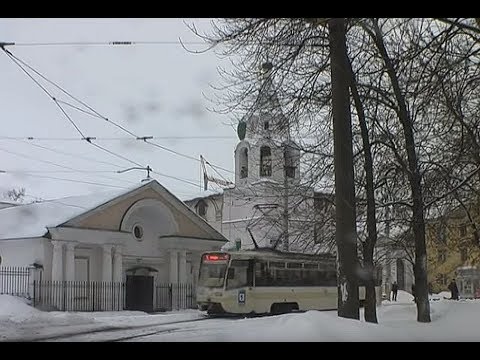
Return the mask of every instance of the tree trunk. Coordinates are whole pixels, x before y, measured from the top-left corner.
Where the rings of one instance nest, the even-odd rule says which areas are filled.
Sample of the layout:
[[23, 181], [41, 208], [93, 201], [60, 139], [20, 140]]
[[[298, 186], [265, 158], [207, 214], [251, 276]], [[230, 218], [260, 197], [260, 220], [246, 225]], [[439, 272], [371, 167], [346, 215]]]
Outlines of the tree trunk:
[[365, 283], [366, 291], [366, 296], [364, 308], [364, 317], [366, 322], [378, 323], [376, 312], [376, 294], [374, 276], [374, 270], [373, 251], [374, 247], [371, 243], [366, 245], [363, 250], [364, 262], [364, 268], [366, 271], [368, 277]]
[[362, 249], [363, 253], [363, 265], [367, 278], [365, 282], [366, 292], [366, 297], [364, 305], [365, 309], [364, 313], [365, 321], [370, 322], [377, 323], [376, 308], [376, 296], [374, 276], [374, 250], [377, 240], [376, 214], [374, 188], [373, 160], [371, 150], [366, 119], [363, 104], [359, 95], [355, 76], [349, 59], [347, 58], [350, 76], [350, 87], [356, 110], [361, 131], [364, 156], [364, 166], [366, 177], [366, 182], [365, 186], [367, 201], [367, 239]]
[[349, 76], [346, 45], [345, 22], [344, 18], [333, 18], [328, 21], [330, 48], [330, 55], [332, 86], [332, 100], [334, 147], [335, 181], [336, 229], [335, 239], [337, 244], [338, 260], [338, 316], [347, 318], [359, 319], [358, 268], [355, 197], [353, 160], [352, 137], [349, 91]]
[[423, 191], [421, 181], [421, 176], [415, 147], [415, 143], [412, 120], [408, 111], [404, 97], [401, 91], [397, 75], [391, 60], [388, 55], [378, 23], [374, 21], [375, 34], [374, 39], [386, 66], [387, 73], [390, 79], [398, 106], [398, 116], [402, 125], [404, 134], [408, 161], [408, 167], [409, 171], [408, 176], [411, 189], [413, 206], [412, 210], [413, 224], [413, 232], [415, 244], [415, 263], [414, 267], [415, 283], [415, 293], [417, 308], [417, 321], [422, 322], [431, 322], [428, 295], [427, 264], [425, 234], [425, 224], [423, 208]]

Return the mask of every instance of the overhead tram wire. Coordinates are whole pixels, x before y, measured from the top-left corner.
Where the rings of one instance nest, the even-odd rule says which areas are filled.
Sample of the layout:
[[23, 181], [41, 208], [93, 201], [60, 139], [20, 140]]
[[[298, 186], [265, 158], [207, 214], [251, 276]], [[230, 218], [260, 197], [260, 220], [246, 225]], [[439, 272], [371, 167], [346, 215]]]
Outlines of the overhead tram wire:
[[105, 184], [97, 182], [92, 182], [79, 180], [62, 178], [49, 176], [29, 174], [24, 174], [22, 175], [31, 177], [40, 178], [51, 179], [70, 182], [80, 183], [99, 186], [115, 188], [124, 189], [128, 189], [128, 187], [122, 186], [118, 186], [109, 184]]
[[[39, 76], [47, 82], [54, 86], [62, 92], [85, 107], [104, 120], [111, 123], [130, 135], [136, 137], [138, 136], [126, 129], [122, 126], [110, 120], [98, 112], [93, 108], [73, 95], [62, 87], [53, 81], [49, 79], [41, 73], [24, 61], [17, 57], [7, 50], [3, 48], [3, 49], [14, 62], [33, 80], [51, 97], [62, 110], [65, 113], [55, 98], [28, 73], [18, 62], [19, 62], [28, 68]], [[84, 139], [85, 137], [77, 127], [74, 123], [75, 128], [78, 130]], [[70, 106], [73, 104], [66, 103]]]
[[118, 168], [123, 168], [123, 167], [117, 164], [110, 162], [103, 161], [88, 157], [83, 155], [75, 154], [70, 153], [62, 151], [63, 150], [54, 149], [41, 145], [33, 143], [30, 141], [15, 139], [15, 141], [18, 141], [32, 146], [50, 151], [58, 154], [62, 154], [63, 155], [81, 159], [102, 164], [114, 166]]
[[[25, 62], [14, 55], [3, 47], [2, 48], [7, 54], [37, 85], [41, 87], [48, 96], [52, 98], [72, 124], [73, 124], [84, 140], [85, 140], [96, 147], [102, 150], [138, 166], [142, 167], [142, 165], [123, 156], [115, 153], [90, 141], [94, 138], [85, 137], [83, 134], [61, 106], [58, 101], [19, 64], [20, 62], [46, 81], [54, 86], [68, 96], [81, 104], [90, 110], [95, 114], [86, 112], [90, 115], [94, 116], [94, 114], [121, 129], [123, 131], [132, 136], [137, 140], [144, 140], [144, 142], [183, 157], [200, 162], [200, 160], [194, 157], [177, 152], [166, 147], [153, 142], [147, 141], [147, 139], [152, 137], [140, 137], [127, 129], [97, 112], [97, 111], [84, 102], [74, 96], [57, 84], [47, 78], [42, 74]], [[232, 171], [216, 165], [210, 164], [210, 166], [232, 173], [234, 172]], [[70, 106], [74, 106], [72, 104], [66, 103]]]
[[[178, 45], [182, 46], [189, 45], [201, 45], [206, 46], [210, 49], [216, 46], [223, 46], [224, 43], [216, 41], [209, 42], [207, 41], [194, 41], [196, 40], [184, 41], [179, 39], [177, 40], [154, 40], [150, 41], [134, 40], [101, 41], [67, 42], [18, 42], [4, 43], [4, 46], [34, 47], [47, 46], [80, 46], [84, 47], [89, 46], [111, 46], [115, 47], [122, 46], [153, 45]], [[297, 46], [314, 47], [327, 47], [323, 44], [313, 43], [305, 43], [285, 42], [281, 43], [277, 41], [248, 41], [244, 43], [247, 45], [278, 46], [299, 47]]]
[[[90, 144], [108, 153], [138, 166], [142, 167], [144, 166], [121, 155], [115, 153], [99, 145], [92, 142], [93, 137], [86, 137], [71, 118], [65, 111], [54, 96], [39, 83], [19, 62], [26, 66], [40, 76], [45, 80], [55, 86], [63, 92], [75, 100], [79, 102], [91, 110], [99, 116], [103, 116], [97, 112], [86, 104], [76, 98], [58, 85], [48, 79], [32, 67], [24, 62], [20, 59], [15, 56], [10, 52], [6, 49], [2, 48], [5, 52], [16, 65], [20, 67], [21, 70], [37, 85], [50, 97], [61, 110], [65, 116], [75, 128], [82, 137], [85, 140]], [[129, 131], [124, 129], [120, 126], [124, 131]], [[105, 118], [107, 121], [109, 120]]]
[[97, 42], [36, 42], [16, 42], [7, 45], [10, 46], [123, 46], [146, 45], [182, 45], [180, 44], [189, 45], [209, 45], [203, 41], [183, 41], [181, 42], [177, 40], [165, 40], [163, 41], [119, 41]]
[[82, 137], [86, 137], [84, 135], [78, 127], [59, 104], [55, 98], [55, 97], [50, 94], [48, 90], [47, 90], [29, 73], [19, 64], [19, 61], [21, 62], [21, 60], [17, 60], [17, 58], [10, 52], [4, 48], [2, 48], [9, 58], [18, 66], [19, 66], [22, 71], [37, 85], [50, 97], [61, 110], [65, 115], [67, 118], [79, 133]]
[[152, 173], [169, 178], [170, 178], [186, 183], [192, 185], [197, 188], [198, 187], [198, 183], [192, 182], [194, 181], [187, 180], [173, 176], [164, 174], [159, 172], [155, 171], [152, 170]]
[[[0, 140], [19, 140], [42, 141], [84, 141], [84, 139], [77, 137], [40, 137], [26, 136], [0, 136]], [[235, 136], [152, 136], [152, 139], [167, 140], [193, 140], [197, 139], [200, 140], [223, 139], [235, 139]], [[134, 138], [130, 137], [96, 137], [95, 140], [104, 141], [139, 140]]]
[[[23, 69], [18, 62], [22, 63], [25, 66], [49, 83], [54, 86], [68, 96], [73, 99], [87, 108], [99, 117], [110, 123], [136, 139], [137, 140], [142, 140], [147, 143], [156, 147], [172, 153], [195, 161], [200, 162], [198, 158], [188, 155], [183, 154], [159, 144], [153, 142], [147, 141], [148, 136], [140, 137], [135, 134], [121, 125], [113, 121], [102, 115], [93, 108], [84, 102], [74, 96], [66, 90], [59, 85], [49, 79], [42, 74], [31, 66], [22, 60], [17, 57], [7, 50], [3, 48], [3, 49], [9, 56], [13, 57], [12, 60], [17, 59], [16, 64], [31, 78], [51, 97], [66, 115], [65, 111], [63, 109], [55, 98], [49, 94], [49, 92], [42, 87], [30, 74]], [[215, 167], [219, 169], [233, 174], [235, 172], [216, 165], [210, 164], [210, 166]], [[70, 118], [69, 119], [79, 131], [79, 130]], [[66, 103], [70, 106], [74, 106], [72, 104]], [[85, 137], [82, 133], [82, 138], [86, 138]], [[93, 116], [93, 114], [86, 112], [89, 114]]]
[[[55, 166], [63, 167], [67, 169], [71, 172], [88, 173], [119, 173], [115, 170], [107, 171], [99, 171], [81, 170], [75, 169], [61, 165], [45, 160], [37, 159], [21, 154], [6, 150], [0, 148], [0, 151], [4, 151], [10, 153], [37, 161], [45, 162]], [[25, 141], [20, 141], [46, 150], [60, 153], [75, 158], [77, 157], [86, 159], [86, 160], [99, 162], [111, 165], [116, 167], [122, 169], [123, 167], [117, 164], [99, 161], [94, 159], [73, 154], [63, 152], [48, 148], [40, 145], [29, 143]], [[195, 186], [199, 186], [191, 180], [184, 179], [154, 171], [152, 172], [160, 176], [173, 179], [189, 184], [193, 184]], [[137, 182], [127, 180], [118, 178], [118, 179], [108, 177], [104, 176], [100, 176], [106, 179], [120, 181], [125, 182], [131, 184], [137, 184]], [[8, 173], [22, 173], [45, 172], [49, 171], [5, 171]], [[68, 172], [66, 171], [56, 171], [59, 172]], [[55, 171], [51, 171], [52, 173]]]
[[[82, 173], [82, 170], [77, 169], [67, 166], [55, 163], [50, 161], [37, 158], [27, 155], [20, 153], [15, 152], [13, 151], [0, 148], [0, 152], [1, 151], [15, 155], [21, 157], [31, 160], [44, 163], [58, 167], [68, 170], [77, 172]], [[96, 177], [100, 177], [111, 181], [118, 181], [127, 183], [134, 184], [134, 182], [127, 180], [119, 178], [113, 178], [106, 176], [100, 175], [96, 175]]]

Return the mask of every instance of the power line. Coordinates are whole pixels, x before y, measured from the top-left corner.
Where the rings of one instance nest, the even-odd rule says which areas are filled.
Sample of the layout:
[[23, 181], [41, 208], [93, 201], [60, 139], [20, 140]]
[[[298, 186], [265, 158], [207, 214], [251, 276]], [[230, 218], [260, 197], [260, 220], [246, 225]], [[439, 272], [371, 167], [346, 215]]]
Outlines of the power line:
[[107, 184], [100, 183], [98, 182], [93, 182], [78, 180], [62, 178], [48, 176], [38, 175], [29, 174], [25, 173], [24, 176], [28, 176], [32, 177], [50, 179], [65, 181], [79, 183], [94, 185], [99, 186], [109, 187], [113, 188], [128, 189], [128, 187], [119, 186]]
[[38, 86], [50, 97], [61, 110], [80, 135], [83, 137], [85, 137], [84, 135], [75, 123], [68, 115], [57, 101], [54, 96], [53, 97], [47, 89], [43, 86], [29, 73], [21, 66], [19, 62], [23, 62], [6, 49], [2, 48], [7, 55], [16, 65], [20, 67], [21, 70]]
[[143, 167], [143, 165], [135, 161], [129, 159], [123, 156], [109, 150], [95, 143], [88, 141], [90, 144], [110, 154], [126, 161], [136, 165], [140, 167]]
[[[180, 156], [200, 162], [198, 158], [180, 153], [157, 143], [147, 141], [147, 139], [152, 137], [140, 137], [135, 134], [121, 125], [111, 120], [97, 112], [97, 111], [87, 104], [74, 96], [62, 87], [54, 82], [50, 80], [38, 71], [28, 64], [11, 53], [7, 50], [3, 48], [3, 49], [16, 64], [50, 96], [60, 108], [67, 118], [72, 123], [84, 139], [85, 137], [72, 120], [66, 113], [55, 98], [28, 73], [18, 62], [20, 62], [46, 81], [57, 88], [65, 94], [90, 110], [99, 117], [110, 123], [138, 140], [143, 140], [145, 142], [164, 150]], [[234, 173], [232, 171], [216, 165], [211, 164], [209, 165], [216, 168], [230, 173]], [[78, 108], [68, 103], [68, 105], [78, 109]], [[93, 116], [90, 112], [89, 114]]]
[[[0, 152], [1, 151], [15, 155], [21, 157], [31, 160], [48, 164], [65, 169], [76, 172], [82, 172], [82, 171], [71, 167], [55, 163], [50, 161], [37, 158], [31, 156], [0, 148]], [[123, 179], [117, 179], [99, 175], [96, 176], [99, 177], [109, 180], [120, 181], [122, 182], [133, 183], [133, 182]]]
[[[7, 54], [37, 85], [41, 87], [44, 91], [56, 104], [67, 118], [75, 127], [82, 137], [83, 140], [87, 140], [90, 144], [110, 154], [120, 158], [138, 166], [142, 167], [142, 165], [121, 155], [119, 155], [95, 143], [90, 141], [97, 138], [89, 137], [85, 137], [83, 134], [73, 121], [68, 115], [60, 104], [58, 100], [54, 97], [35, 79], [18, 63], [20, 62], [46, 81], [60, 90], [68, 96], [81, 104], [93, 112], [93, 113], [86, 112], [71, 104], [62, 101], [62, 103], [67, 104], [90, 115], [99, 117], [119, 128], [123, 131], [132, 136], [137, 140], [144, 140], [144, 142], [161, 149], [186, 158], [200, 162], [200, 160], [194, 157], [176, 151], [156, 143], [147, 141], [150, 137], [140, 137], [135, 134], [116, 122], [110, 120], [106, 117], [100, 114], [94, 109], [84, 102], [80, 100], [61, 87], [61, 86], [50, 80], [31, 66], [11, 53], [3, 47], [2, 48]], [[232, 173], [232, 171], [216, 165], [210, 164], [210, 166]]]
[[[118, 173], [118, 171], [84, 170], [80, 170], [69, 168], [69, 170], [57, 171], [48, 170], [28, 171], [4, 171], [10, 173], [36, 173], [34, 172], [43, 173], [66, 173], [70, 172], [77, 173]], [[76, 157], [98, 162], [97, 160], [82, 156], [77, 155], [55, 150], [50, 148], [20, 140], [21, 142], [47, 150], [55, 152], [76, 158]], [[198, 186], [193, 180], [185, 179], [169, 175], [154, 171], [151, 171], [160, 176], [177, 180], [191, 185]], [[12, 153], [16, 155], [22, 156], [28, 158], [28, 156], [21, 154], [16, 153], [6, 150], [0, 149], [0, 150]], [[121, 179], [115, 179], [104, 177], [108, 179], [124, 181], [133, 184], [137, 184], [134, 182]], [[40, 161], [49, 163], [56, 166], [62, 166], [51, 162], [42, 160], [38, 160]], [[110, 164], [119, 168], [123, 168], [116, 164], [112, 163], [105, 163]], [[34, 159], [30, 157], [30, 159], [37, 160], [39, 159]]]
[[116, 171], [112, 171], [92, 170], [82, 170], [78, 169], [80, 170], [4, 170], [5, 173], [20, 174], [29, 173], [27, 174], [36, 173], [117, 173]]
[[[75, 97], [58, 85], [52, 81], [47, 78], [39, 72], [29, 65], [9, 52], [7, 49], [2, 48], [16, 65], [18, 66], [51, 98], [60, 109], [65, 116], [72, 124], [82, 137], [85, 140], [92, 145], [110, 154], [141, 167], [142, 165], [121, 155], [115, 153], [101, 146], [91, 142], [92, 137], [86, 137], [71, 118], [65, 111], [54, 96], [53, 96], [32, 76], [25, 69], [19, 62], [26, 66], [40, 76], [46, 81], [53, 85], [69, 96], [83, 105], [92, 111], [100, 117], [103, 117], [105, 120], [110, 121], [105, 117], [104, 117], [88, 105], [83, 102]], [[114, 124], [123, 130], [134, 136], [136, 136], [121, 126], [122, 125]]]
[[85, 160], [108, 165], [114, 166], [118, 168], [122, 168], [120, 165], [110, 162], [103, 161], [92, 158], [82, 155], [74, 154], [62, 151], [63, 150], [54, 149], [44, 146], [40, 145], [27, 141], [15, 139], [16, 140], [26, 144], [50, 151], [56, 153], [75, 158], [85, 159]]
[[9, 46], [123, 46], [146, 45], [206, 45], [210, 45], [203, 41], [190, 41], [168, 40], [161, 40], [157, 41], [119, 41], [97, 42], [18, 42], [6, 44]]
[[173, 176], [164, 174], [159, 172], [155, 171], [152, 170], [152, 173], [169, 178], [170, 178], [186, 183], [192, 185], [196, 187], [198, 187], [198, 183], [192, 182], [194, 181], [187, 180]]
[[[44, 90], [47, 94], [60, 108], [64, 114], [68, 119], [75, 127], [77, 131], [81, 134], [82, 138], [86, 138], [69, 116], [68, 116], [55, 97], [54, 97], [35, 79], [18, 63], [22, 64], [46, 81], [74, 100], [93, 112], [98, 117], [110, 122], [124, 131], [131, 135], [136, 137], [137, 136], [120, 125], [111, 121], [106, 117], [102, 115], [90, 106], [84, 102], [77, 98], [62, 87], [53, 81], [49, 79], [41, 73], [24, 61], [17, 57], [7, 50], [3, 48], [3, 49], [12, 60], [39, 86]], [[79, 109], [73, 105], [62, 101], [64, 103], [77, 109]], [[94, 114], [88, 113], [92, 116]], [[89, 113], [83, 110], [81, 111]]]
[[[75, 137], [35, 137], [31, 136], [23, 137], [0, 136], [0, 140], [19, 140], [42, 141], [83, 141], [83, 138]], [[201, 140], [224, 139], [235, 139], [235, 136], [223, 136], [218, 136], [152, 136], [149, 138], [160, 140], [184, 140], [182, 139], [191, 140]], [[125, 137], [95, 137], [95, 140], [102, 141], [115, 141], [130, 140], [128, 141], [137, 140], [143, 140], [143, 138], [139, 139], [135, 139], [131, 137]], [[99, 116], [89, 113], [90, 115], [98, 117]], [[77, 108], [80, 111], [84, 111], [83, 109]], [[63, 101], [58, 100], [59, 103]]]

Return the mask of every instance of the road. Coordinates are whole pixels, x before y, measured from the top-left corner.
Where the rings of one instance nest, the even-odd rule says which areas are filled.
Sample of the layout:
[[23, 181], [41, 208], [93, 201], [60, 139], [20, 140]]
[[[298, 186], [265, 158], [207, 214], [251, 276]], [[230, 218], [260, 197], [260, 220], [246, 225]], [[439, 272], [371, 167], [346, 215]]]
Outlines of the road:
[[[191, 320], [185, 320], [163, 323], [155, 325], [139, 325], [104, 328], [92, 331], [87, 331], [73, 335], [64, 335], [54, 336], [37, 340], [37, 341], [60, 342], [110, 342], [133, 341], [212, 341], [212, 335], [220, 331], [224, 328], [241, 319], [235, 318], [211, 318], [205, 317]], [[197, 337], [197, 333], [205, 335]]]

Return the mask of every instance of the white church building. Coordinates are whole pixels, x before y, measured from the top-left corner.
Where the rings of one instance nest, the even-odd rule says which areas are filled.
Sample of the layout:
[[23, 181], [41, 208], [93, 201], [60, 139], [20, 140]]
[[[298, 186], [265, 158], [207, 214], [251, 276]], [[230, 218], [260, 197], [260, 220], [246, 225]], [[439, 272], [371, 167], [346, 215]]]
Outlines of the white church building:
[[[263, 82], [252, 111], [243, 118], [238, 127], [239, 141], [234, 150], [235, 168], [235, 184], [220, 191], [207, 190], [195, 197], [185, 201], [187, 205], [228, 239], [230, 248], [245, 249], [254, 247], [251, 232], [259, 247], [276, 247], [287, 251], [312, 252], [335, 251], [335, 218], [334, 195], [318, 191], [302, 183], [299, 148], [291, 138], [289, 123], [282, 112], [271, 78], [267, 77]], [[413, 271], [402, 250], [390, 250], [383, 234], [379, 234], [378, 254], [383, 254], [379, 257], [378, 277], [382, 282], [382, 291], [388, 295], [391, 284], [396, 280], [401, 289], [410, 292], [413, 281]]]
[[299, 146], [291, 139], [290, 124], [281, 109], [271, 78], [265, 77], [252, 111], [245, 116], [239, 124], [237, 130], [239, 141], [234, 150], [235, 168], [235, 184], [216, 192], [208, 190], [196, 197], [185, 201], [191, 208], [231, 242], [230, 246], [245, 249], [254, 247], [251, 233], [259, 247], [275, 247], [282, 250], [308, 252], [319, 250], [319, 243], [326, 233], [332, 233], [332, 221], [324, 222], [325, 218], [332, 219], [333, 195], [317, 192], [311, 187], [302, 183]]

